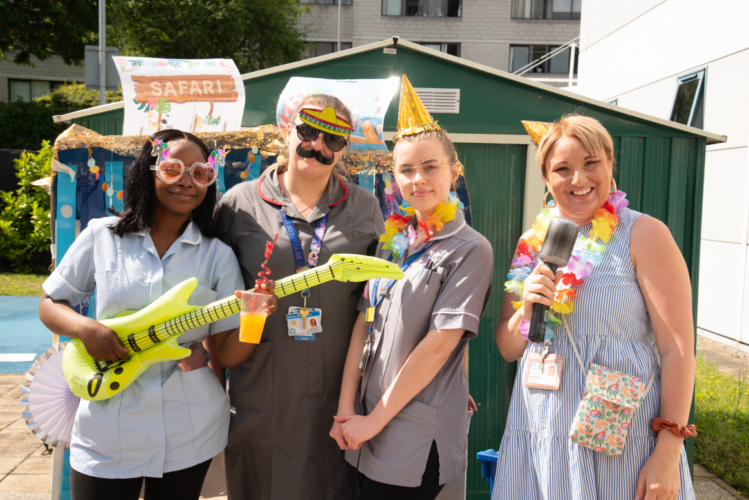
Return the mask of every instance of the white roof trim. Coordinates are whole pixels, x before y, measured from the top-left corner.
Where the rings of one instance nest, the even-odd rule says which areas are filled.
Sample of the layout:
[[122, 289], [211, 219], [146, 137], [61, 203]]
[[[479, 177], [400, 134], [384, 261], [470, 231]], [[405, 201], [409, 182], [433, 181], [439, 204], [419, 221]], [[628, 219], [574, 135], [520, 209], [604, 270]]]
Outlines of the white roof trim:
[[124, 101], [120, 101], [118, 102], [102, 105], [73, 112], [63, 115], [57, 115], [53, 116], [53, 121], [56, 123], [68, 122], [73, 119], [80, 118], [91, 115], [115, 110], [124, 108]]
[[[532, 145], [532, 140], [528, 134], [517, 135], [513, 134], [475, 134], [453, 133], [447, 133], [454, 143], [475, 144], [509, 144]], [[388, 141], [392, 141], [395, 132], [384, 131], [383, 136], [384, 140]]]
[[[594, 106], [677, 130], [686, 133], [705, 137], [708, 144], [726, 142], [728, 137], [666, 120], [587, 97], [538, 82], [461, 58], [443, 53], [397, 37], [392, 38], [342, 51], [253, 72], [242, 75], [242, 80], [249, 80], [312, 65], [382, 48], [394, 46], [399, 46], [456, 64], [486, 73], [549, 93], [572, 99]], [[53, 117], [56, 123], [62, 122], [124, 107], [124, 102], [119, 102]]]

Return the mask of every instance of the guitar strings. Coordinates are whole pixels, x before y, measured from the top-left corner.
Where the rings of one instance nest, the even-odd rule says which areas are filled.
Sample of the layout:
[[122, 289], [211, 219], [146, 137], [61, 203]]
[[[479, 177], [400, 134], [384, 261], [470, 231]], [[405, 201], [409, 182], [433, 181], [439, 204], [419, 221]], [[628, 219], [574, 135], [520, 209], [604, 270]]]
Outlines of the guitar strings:
[[[204, 307], [192, 312], [184, 314], [160, 324], [154, 332], [162, 342], [174, 336], [235, 314], [240, 311], [240, 299], [234, 297], [214, 303], [210, 308]], [[281, 287], [279, 291], [283, 291], [283, 295], [276, 295], [281, 298], [311, 286], [318, 285], [335, 278], [335, 271], [344, 266], [351, 266], [352, 262], [341, 261], [318, 268], [313, 268], [308, 271], [280, 280], [276, 285]], [[149, 331], [133, 335], [133, 339], [142, 351], [157, 344], [152, 341]], [[381, 269], [381, 265], [365, 264], [353, 264], [359, 269]], [[325, 279], [320, 278], [320, 273], [330, 273], [333, 277]], [[218, 319], [211, 321], [205, 321], [205, 312], [211, 320], [211, 315], [216, 315]], [[306, 275], [316, 278], [317, 282], [310, 285]], [[131, 355], [136, 352], [127, 344], [126, 348]], [[290, 292], [285, 289], [289, 284], [294, 288]], [[144, 346], [140, 344], [146, 339], [150, 345]], [[198, 313], [203, 317], [203, 322], [197, 317]], [[224, 309], [225, 305], [229, 307], [229, 314]], [[217, 310], [220, 306], [223, 317]], [[121, 339], [129, 341], [128, 336]], [[304, 280], [304, 286], [300, 283]], [[191, 322], [194, 326], [189, 326]]]

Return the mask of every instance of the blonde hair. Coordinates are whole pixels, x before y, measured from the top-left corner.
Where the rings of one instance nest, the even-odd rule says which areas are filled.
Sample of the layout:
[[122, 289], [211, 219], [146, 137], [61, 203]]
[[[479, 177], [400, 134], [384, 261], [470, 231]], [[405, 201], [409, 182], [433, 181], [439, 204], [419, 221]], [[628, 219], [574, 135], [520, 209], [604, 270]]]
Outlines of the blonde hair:
[[578, 139], [589, 153], [595, 155], [603, 154], [613, 162], [614, 152], [613, 140], [608, 132], [599, 121], [593, 118], [575, 114], [570, 114], [564, 116], [555, 122], [547, 131], [539, 144], [536, 158], [543, 177], [546, 178], [546, 170], [545, 161], [551, 149], [563, 135]]
[[[447, 132], [444, 130], [428, 131], [401, 137], [395, 144], [393, 151], [393, 168], [396, 164], [396, 155], [398, 147], [400, 144], [408, 142], [409, 143], [424, 140], [436, 140], [441, 144], [443, 151], [446, 155], [451, 166], [459, 160], [454, 145]], [[451, 192], [456, 190], [455, 182], [451, 182]]]
[[[304, 106], [311, 105], [315, 105], [323, 109], [327, 107], [333, 107], [337, 114], [342, 116], [351, 123], [352, 121], [352, 116], [348, 107], [340, 100], [332, 95], [324, 94], [309, 94], [300, 100], [291, 116], [292, 121], [296, 119], [297, 114]], [[332, 173], [338, 179], [343, 180], [348, 178], [348, 172], [343, 163], [339, 160], [334, 167]], [[284, 172], [288, 169], [289, 159], [288, 153], [284, 159], [269, 167], [268, 170], [275, 169], [280, 173]]]

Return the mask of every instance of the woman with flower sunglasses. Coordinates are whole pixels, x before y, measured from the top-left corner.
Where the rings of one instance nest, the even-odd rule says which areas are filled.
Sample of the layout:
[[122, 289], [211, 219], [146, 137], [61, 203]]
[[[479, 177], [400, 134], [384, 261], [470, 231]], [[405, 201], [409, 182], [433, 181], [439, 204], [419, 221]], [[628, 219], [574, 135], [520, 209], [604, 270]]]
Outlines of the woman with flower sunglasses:
[[[245, 287], [233, 251], [213, 236], [212, 214], [216, 198], [215, 175], [207, 146], [194, 135], [174, 130], [155, 133], [145, 144], [128, 172], [124, 210], [115, 217], [91, 220], [46, 282], [39, 309], [40, 319], [55, 334], [80, 339], [95, 360], [116, 362], [129, 356], [114, 332], [95, 320], [80, 315], [71, 309], [95, 290], [96, 319], [109, 319], [126, 310], [141, 310], [180, 282], [195, 276], [199, 281], [189, 303], [203, 306]], [[80, 401], [71, 437], [71, 487], [73, 500], [137, 500], [145, 477], [145, 499], [181, 498], [197, 500], [211, 460], [226, 447], [229, 419], [229, 404], [219, 381], [207, 366], [201, 343], [211, 335], [234, 332], [240, 323], [237, 315], [188, 331], [178, 338], [181, 345], [194, 351], [186, 360], [164, 362], [149, 367], [131, 386], [106, 401]], [[266, 312], [276, 310], [272, 300]]]

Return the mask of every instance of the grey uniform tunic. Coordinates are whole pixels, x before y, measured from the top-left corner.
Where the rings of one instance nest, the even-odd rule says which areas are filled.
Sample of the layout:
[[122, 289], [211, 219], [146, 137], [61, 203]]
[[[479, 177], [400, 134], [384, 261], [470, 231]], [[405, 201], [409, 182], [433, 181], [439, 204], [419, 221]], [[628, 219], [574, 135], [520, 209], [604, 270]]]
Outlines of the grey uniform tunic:
[[[440, 471], [439, 483], [443, 484], [457, 478], [466, 467], [468, 384], [463, 372], [463, 357], [468, 340], [476, 336], [480, 318], [489, 296], [493, 266], [493, 253], [490, 243], [480, 234], [466, 225], [462, 210], [458, 210], [455, 219], [447, 223], [435, 237], [436, 242], [405, 271], [405, 278], [393, 285], [376, 310], [372, 334], [372, 356], [362, 375], [357, 412], [368, 415], [379, 402], [416, 346], [424, 339], [431, 329], [465, 329], [464, 335], [436, 377], [388, 423], [380, 433], [357, 450], [346, 451], [346, 460], [371, 479], [388, 484], [412, 487], [420, 486], [432, 442], [436, 442], [439, 455]], [[358, 308], [364, 312], [369, 305], [374, 280], [370, 280], [365, 296], [361, 299]], [[379, 248], [378, 257], [387, 258], [391, 252]], [[431, 257], [429, 268], [425, 268], [426, 260]], [[380, 280], [380, 286], [384, 286], [386, 280]]]
[[[286, 315], [290, 306], [300, 307], [304, 304], [299, 293], [279, 299], [277, 312], [268, 318], [260, 343], [246, 362], [229, 372], [229, 393], [232, 409], [226, 459], [228, 496], [232, 500], [305, 499], [345, 500], [355, 498], [358, 490], [356, 472], [345, 463], [344, 455], [329, 434], [338, 405], [343, 369], [353, 325], [358, 314], [356, 307], [364, 284], [332, 281], [311, 289], [307, 307], [322, 308], [322, 330], [313, 341], [296, 341], [288, 335]], [[229, 190], [220, 202], [216, 212], [217, 235], [232, 248], [237, 256], [246, 286], [252, 287], [263, 262], [266, 243], [278, 233], [279, 239], [268, 264], [274, 280], [296, 274], [295, 263], [289, 238], [279, 213], [279, 207], [292, 219], [301, 239], [306, 263], [317, 220], [330, 213], [317, 265], [324, 265], [334, 253], [373, 254], [384, 223], [376, 197], [358, 186], [331, 178], [328, 187], [307, 221], [283, 194], [274, 170], [260, 180], [241, 184]]]

